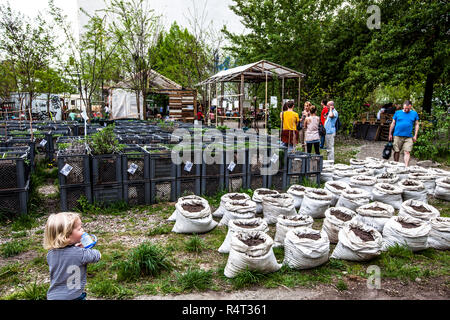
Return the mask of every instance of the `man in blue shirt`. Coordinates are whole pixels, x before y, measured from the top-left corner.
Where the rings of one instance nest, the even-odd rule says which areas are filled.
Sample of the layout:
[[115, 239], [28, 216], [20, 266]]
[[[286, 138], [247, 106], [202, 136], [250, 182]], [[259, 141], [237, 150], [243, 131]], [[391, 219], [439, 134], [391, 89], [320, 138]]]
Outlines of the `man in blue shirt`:
[[326, 118], [324, 126], [326, 131], [325, 141], [326, 145], [327, 155], [327, 160], [333, 160], [334, 162], [334, 140], [336, 133], [336, 123], [338, 116], [338, 112], [335, 110], [334, 105], [334, 101], [329, 101], [327, 104], [328, 110], [328, 114]]
[[[394, 160], [398, 162], [399, 160], [401, 150], [404, 152], [404, 162], [406, 167], [409, 165], [410, 155], [411, 150], [412, 152], [413, 143], [417, 142], [417, 137], [419, 129], [419, 118], [417, 112], [413, 110], [411, 110], [412, 106], [411, 102], [408, 100], [403, 103], [403, 110], [399, 110], [394, 114], [392, 123], [390, 127], [389, 134], [389, 141], [393, 140]], [[412, 132], [414, 126], [415, 128], [414, 137]]]

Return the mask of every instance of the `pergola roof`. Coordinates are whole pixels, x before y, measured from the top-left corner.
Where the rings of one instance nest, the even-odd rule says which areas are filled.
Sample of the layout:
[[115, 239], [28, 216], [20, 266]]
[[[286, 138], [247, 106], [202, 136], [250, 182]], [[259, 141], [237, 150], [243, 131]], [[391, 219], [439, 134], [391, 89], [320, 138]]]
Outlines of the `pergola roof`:
[[[147, 71], [147, 75], [149, 80], [150, 86], [154, 89], [165, 90], [163, 89], [174, 90], [181, 90], [182, 86], [170, 79], [164, 76], [152, 69]], [[131, 89], [132, 85], [132, 78], [127, 79], [122, 81], [116, 84], [111, 86], [111, 88], [118, 88]], [[134, 76], [137, 77], [137, 75]]]
[[291, 69], [266, 60], [262, 60], [257, 62], [222, 71], [199, 83], [196, 86], [219, 82], [237, 82], [241, 81], [241, 75], [244, 75], [245, 81], [248, 82], [262, 82], [266, 80], [266, 74], [268, 79], [272, 79], [274, 76], [287, 79], [304, 77], [306, 75]]

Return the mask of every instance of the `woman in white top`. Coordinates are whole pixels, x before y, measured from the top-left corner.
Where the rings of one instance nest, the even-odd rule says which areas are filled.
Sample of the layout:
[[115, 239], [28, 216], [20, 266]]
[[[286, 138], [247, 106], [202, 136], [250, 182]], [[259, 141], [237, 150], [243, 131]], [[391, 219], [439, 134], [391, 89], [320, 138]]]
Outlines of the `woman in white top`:
[[310, 110], [310, 115], [306, 119], [304, 124], [305, 132], [305, 140], [307, 148], [307, 153], [311, 153], [314, 144], [315, 153], [320, 155], [320, 148], [319, 150], [320, 142], [320, 138], [318, 129], [319, 125], [320, 119], [316, 114], [316, 107], [311, 105]]

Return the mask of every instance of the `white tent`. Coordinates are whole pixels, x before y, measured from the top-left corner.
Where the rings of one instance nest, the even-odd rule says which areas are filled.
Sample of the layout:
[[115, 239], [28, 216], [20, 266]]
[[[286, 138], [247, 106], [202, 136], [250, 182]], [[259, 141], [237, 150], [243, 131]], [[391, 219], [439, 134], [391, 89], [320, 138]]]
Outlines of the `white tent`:
[[[138, 118], [137, 104], [135, 92], [124, 89], [116, 88], [111, 90], [111, 105], [110, 111], [112, 119], [129, 118]], [[140, 100], [141, 110], [141, 119], [143, 119], [143, 115], [142, 111], [143, 105], [143, 99], [141, 94]]]

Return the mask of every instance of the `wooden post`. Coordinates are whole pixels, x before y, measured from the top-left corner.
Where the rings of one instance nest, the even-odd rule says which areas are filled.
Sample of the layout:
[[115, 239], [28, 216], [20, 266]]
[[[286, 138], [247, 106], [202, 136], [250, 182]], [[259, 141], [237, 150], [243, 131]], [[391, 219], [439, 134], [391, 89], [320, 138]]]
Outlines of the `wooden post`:
[[299, 76], [298, 91], [298, 106], [299, 114], [301, 114], [300, 104], [301, 102], [300, 98], [301, 92], [301, 76]]
[[239, 111], [240, 117], [239, 124], [239, 128], [242, 128], [243, 126], [243, 114], [244, 94], [245, 96], [244, 89], [244, 74], [241, 74], [240, 88], [239, 104]]
[[267, 99], [268, 83], [268, 78], [267, 71], [264, 72], [266, 72], [265, 87], [265, 103], [264, 107], [265, 113], [265, 124], [266, 134], [268, 134], [267, 125], [267, 121], [268, 117], [267, 112]]
[[218, 114], [218, 105], [219, 107], [218, 98], [218, 89], [217, 82], [215, 83], [216, 95], [216, 103], [215, 112], [216, 126], [217, 128], [218, 120], [217, 118]]
[[282, 91], [281, 100], [281, 104], [283, 107], [284, 95], [284, 76], [282, 79]]

